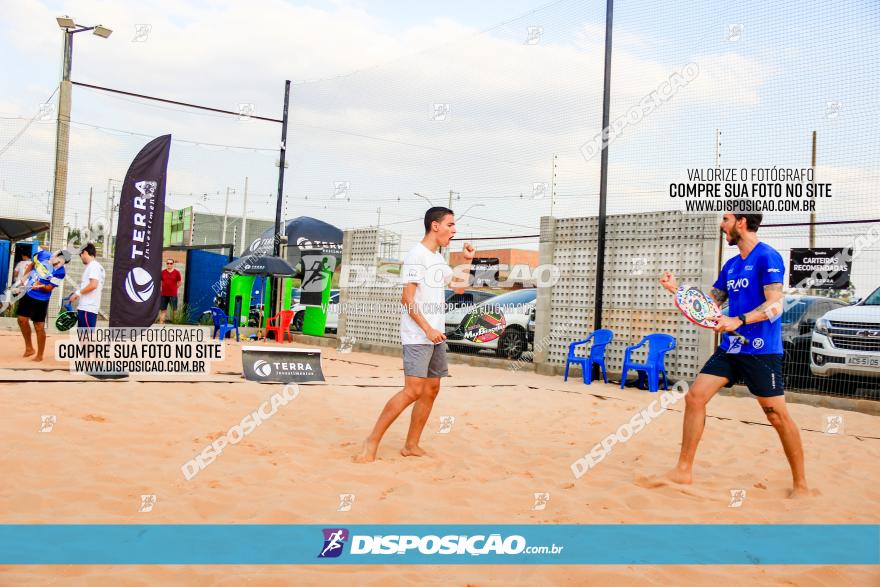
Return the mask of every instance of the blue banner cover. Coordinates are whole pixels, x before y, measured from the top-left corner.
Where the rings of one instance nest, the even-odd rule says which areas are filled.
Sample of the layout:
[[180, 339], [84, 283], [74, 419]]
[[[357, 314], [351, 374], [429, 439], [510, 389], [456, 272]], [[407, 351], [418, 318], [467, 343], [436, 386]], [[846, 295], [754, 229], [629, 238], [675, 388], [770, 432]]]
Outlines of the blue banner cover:
[[0, 525], [0, 564], [880, 564], [880, 525], [468, 525], [209, 525]]

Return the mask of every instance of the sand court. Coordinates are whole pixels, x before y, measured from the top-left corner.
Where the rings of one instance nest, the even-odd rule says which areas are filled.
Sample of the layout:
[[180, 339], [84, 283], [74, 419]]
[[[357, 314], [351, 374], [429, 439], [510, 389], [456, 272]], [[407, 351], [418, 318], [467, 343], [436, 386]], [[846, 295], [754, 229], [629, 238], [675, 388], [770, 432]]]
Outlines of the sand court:
[[[753, 399], [719, 396], [709, 404], [707, 427], [696, 462], [694, 485], [648, 489], [637, 484], [638, 477], [667, 471], [678, 455], [683, 402], [674, 405], [578, 479], [570, 465], [658, 396], [643, 391], [531, 373], [451, 364], [421, 442], [429, 456], [409, 459], [400, 455], [409, 420], [407, 411], [387, 432], [375, 463], [357, 464], [350, 461], [388, 397], [402, 387], [402, 366], [397, 357], [323, 349], [326, 385], [301, 385], [298, 394], [187, 480], [181, 467], [284, 388], [240, 379], [240, 343], [229, 342], [224, 363], [215, 364], [209, 381], [100, 381], [68, 374], [64, 364], [49, 358], [39, 365], [20, 357], [20, 339], [7, 332], [0, 335], [0, 405], [6, 436], [0, 487], [0, 519], [7, 524], [293, 524], [448, 523], [561, 524], [706, 523], [815, 524], [880, 522], [879, 417], [796, 404], [789, 405], [805, 445], [808, 478], [817, 495], [802, 500], [785, 499], [791, 476], [777, 437]], [[6, 567], [0, 571], [1, 584], [38, 584], [57, 577], [79, 583], [177, 583], [198, 577], [216, 585], [247, 578], [261, 584], [286, 584], [295, 573], [298, 584], [319, 584], [338, 577], [361, 584], [396, 584], [418, 576], [454, 584], [641, 584], [645, 581], [696, 585], [718, 580], [772, 585], [799, 577], [798, 584], [872, 584], [880, 578], [877, 567], [571, 567], [495, 568], [490, 576], [478, 567], [295, 567], [188, 567], [192, 573], [170, 567], [59, 566], [46, 568]], [[826, 435], [822, 423], [828, 414], [843, 415], [843, 435]], [[742, 505], [730, 508], [731, 490], [746, 490]], [[536, 492], [550, 494], [543, 508], [536, 508]], [[339, 511], [342, 495], [352, 495], [349, 511]], [[52, 416], [51, 431], [41, 431], [44, 416]], [[146, 512], [142, 496], [156, 496]]]

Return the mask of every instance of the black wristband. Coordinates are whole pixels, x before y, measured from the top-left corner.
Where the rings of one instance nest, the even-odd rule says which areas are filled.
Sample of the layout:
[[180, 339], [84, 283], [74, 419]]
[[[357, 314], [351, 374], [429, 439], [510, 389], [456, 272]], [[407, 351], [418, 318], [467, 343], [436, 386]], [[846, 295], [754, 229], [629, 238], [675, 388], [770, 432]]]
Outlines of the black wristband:
[[740, 319], [744, 326], [747, 322], [746, 320], [746, 316], [745, 314], [741, 314], [736, 317], [739, 319]]

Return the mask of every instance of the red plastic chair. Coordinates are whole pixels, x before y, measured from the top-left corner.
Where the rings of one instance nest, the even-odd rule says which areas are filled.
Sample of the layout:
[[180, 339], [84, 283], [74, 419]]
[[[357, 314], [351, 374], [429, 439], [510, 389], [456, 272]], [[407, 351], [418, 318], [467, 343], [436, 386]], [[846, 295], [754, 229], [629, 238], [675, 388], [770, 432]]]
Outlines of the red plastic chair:
[[[266, 338], [271, 331], [275, 334], [275, 341], [285, 342], [287, 337], [293, 342], [293, 337], [290, 331], [290, 326], [294, 316], [294, 310], [282, 310], [267, 320], [266, 331]], [[273, 321], [280, 321], [280, 324], [272, 325]]]

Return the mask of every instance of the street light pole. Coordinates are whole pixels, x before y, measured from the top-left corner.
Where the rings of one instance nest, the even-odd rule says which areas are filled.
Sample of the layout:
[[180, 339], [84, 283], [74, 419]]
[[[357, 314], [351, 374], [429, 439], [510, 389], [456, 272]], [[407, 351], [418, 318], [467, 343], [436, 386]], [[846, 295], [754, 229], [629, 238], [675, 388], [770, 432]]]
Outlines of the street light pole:
[[49, 242], [52, 250], [59, 250], [64, 244], [64, 221], [68, 172], [68, 165], [72, 85], [70, 79], [72, 64], [72, 54], [73, 34], [91, 30], [98, 36], [105, 38], [109, 37], [112, 31], [100, 25], [89, 27], [78, 26], [71, 18], [65, 16], [56, 19], [64, 34], [62, 69], [62, 78], [60, 83], [57, 122], [55, 156], [55, 171]]
[[68, 172], [68, 160], [71, 102], [71, 91], [70, 72], [72, 64], [72, 51], [73, 33], [65, 29], [64, 36], [62, 76], [60, 86], [57, 116], [55, 159], [55, 170], [53, 200], [50, 224], [50, 246], [53, 251], [60, 249], [63, 242], [63, 227], [66, 202], [66, 191]]

